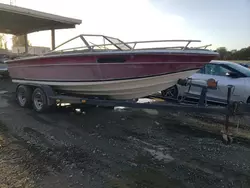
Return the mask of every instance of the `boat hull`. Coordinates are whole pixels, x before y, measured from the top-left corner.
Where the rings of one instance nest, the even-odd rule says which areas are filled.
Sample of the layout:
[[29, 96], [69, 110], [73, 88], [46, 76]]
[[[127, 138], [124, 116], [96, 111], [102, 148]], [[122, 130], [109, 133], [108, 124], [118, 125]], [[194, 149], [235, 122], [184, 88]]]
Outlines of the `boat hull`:
[[144, 97], [165, 89], [175, 84], [179, 78], [184, 78], [191, 75], [197, 70], [216, 57], [217, 54], [205, 52], [201, 53], [180, 51], [175, 53], [171, 51], [167, 52], [166, 51], [126, 52], [120, 52], [117, 54], [114, 52], [86, 54], [73, 54], [55, 55], [9, 61], [8, 64], [9, 72], [13, 82], [27, 84], [36, 84], [49, 85], [58, 90], [72, 94], [76, 94], [104, 96], [114, 99], [130, 99]]
[[185, 78], [191, 75], [198, 70], [190, 70], [181, 72], [150, 77], [145, 78], [129, 79], [109, 81], [95, 82], [70, 82], [48, 81], [43, 81], [21, 80], [13, 79], [12, 81], [16, 83], [27, 84], [31, 84], [48, 85], [57, 90], [61, 92], [72, 94], [86, 95], [99, 96], [106, 97], [112, 99], [122, 99], [124, 100], [129, 99], [133, 99], [148, 96], [168, 88], [176, 84], [176, 81], [180, 78]]
[[214, 59], [215, 55], [213, 54], [209, 55], [205, 54], [155, 54], [146, 53], [148, 54], [129, 54], [125, 53], [120, 55], [113, 54], [91, 55], [75, 55], [68, 56], [64, 55], [60, 56], [48, 56], [16, 60], [8, 62], [8, 66], [10, 75], [13, 79], [21, 79], [45, 81], [83, 81], [81, 82], [90, 81], [108, 81], [120, 79], [134, 79], [173, 73], [202, 68], [201, 67], [205, 64]]

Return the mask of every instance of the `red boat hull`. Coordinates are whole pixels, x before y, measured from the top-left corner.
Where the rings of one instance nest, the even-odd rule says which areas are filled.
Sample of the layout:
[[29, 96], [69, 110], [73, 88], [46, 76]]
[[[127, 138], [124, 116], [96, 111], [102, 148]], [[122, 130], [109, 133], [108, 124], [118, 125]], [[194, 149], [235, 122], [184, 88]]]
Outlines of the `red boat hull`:
[[47, 56], [36, 58], [29, 58], [16, 60], [8, 62], [9, 73], [12, 79], [30, 80], [49, 81], [82, 81], [80, 82], [89, 81], [104, 81], [124, 79], [142, 78], [173, 73], [198, 69], [216, 57], [216, 54], [142, 54], [126, 54], [122, 55], [79, 55]]

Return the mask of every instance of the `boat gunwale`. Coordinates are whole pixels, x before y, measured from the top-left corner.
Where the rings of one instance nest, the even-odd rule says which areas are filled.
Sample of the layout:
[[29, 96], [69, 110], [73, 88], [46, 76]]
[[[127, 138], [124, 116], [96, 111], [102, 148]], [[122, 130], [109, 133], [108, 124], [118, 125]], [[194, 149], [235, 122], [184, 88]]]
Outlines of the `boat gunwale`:
[[82, 53], [78, 52], [74, 52], [59, 54], [53, 54], [37, 56], [30, 56], [12, 59], [9, 59], [4, 62], [9, 63], [13, 63], [21, 61], [32, 60], [36, 60], [53, 58], [66, 57], [70, 57], [89, 56], [107, 56], [112, 55], [117, 56], [140, 55], [163, 55], [167, 56], [170, 55], [189, 56], [196, 56], [194, 55], [203, 56], [218, 56], [218, 54], [217, 52], [209, 51], [205, 51], [191, 50], [187, 51], [175, 50], [177, 51], [171, 50], [147, 50], [143, 51], [142, 50], [138, 51], [118, 51], [106, 52], [108, 51], [102, 52], [88, 52]]

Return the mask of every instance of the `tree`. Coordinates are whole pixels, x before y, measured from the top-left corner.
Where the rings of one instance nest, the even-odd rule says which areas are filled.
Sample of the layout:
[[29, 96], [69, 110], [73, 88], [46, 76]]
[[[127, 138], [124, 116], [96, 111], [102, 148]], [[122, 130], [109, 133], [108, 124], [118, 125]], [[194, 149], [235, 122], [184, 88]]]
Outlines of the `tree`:
[[[12, 42], [14, 48], [15, 47], [25, 46], [25, 36], [23, 35], [18, 36], [14, 35], [12, 38]], [[31, 44], [28, 40], [28, 46], [31, 46]]]
[[218, 47], [216, 51], [219, 53], [220, 57], [220, 59], [224, 60], [226, 57], [228, 53], [227, 49], [225, 48], [227, 47], [219, 47], [219, 49]]
[[249, 60], [250, 58], [250, 47], [246, 47], [248, 48], [243, 48], [240, 50], [236, 52], [237, 58], [237, 59], [244, 60]]
[[226, 51], [228, 50], [224, 47], [221, 47], [217, 49], [217, 51], [220, 55], [220, 59], [225, 60], [250, 60], [250, 45], [249, 47], [243, 48], [239, 50], [235, 50], [235, 49], [230, 51]]
[[0, 34], [0, 49], [7, 49], [7, 43], [6, 38], [4, 34]]
[[3, 34], [0, 34], [0, 49], [1, 49], [5, 46], [3, 45], [4, 35]]

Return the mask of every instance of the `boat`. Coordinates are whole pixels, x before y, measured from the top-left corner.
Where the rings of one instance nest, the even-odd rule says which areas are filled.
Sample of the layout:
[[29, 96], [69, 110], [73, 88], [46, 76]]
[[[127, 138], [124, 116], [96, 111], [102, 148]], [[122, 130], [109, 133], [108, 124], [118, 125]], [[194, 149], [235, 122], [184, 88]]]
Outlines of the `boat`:
[[[65, 94], [88, 96], [98, 96], [110, 99], [135, 99], [148, 96], [173, 86], [179, 78], [186, 78], [194, 73], [203, 66], [218, 56], [218, 53], [207, 49], [209, 45], [198, 47], [189, 47], [191, 43], [202, 42], [198, 40], [164, 40], [146, 41], [124, 42], [120, 39], [103, 35], [99, 35], [81, 34], [63, 43], [50, 52], [39, 56], [15, 58], [7, 61], [9, 73], [13, 83], [23, 84], [46, 85], [50, 86], [57, 92]], [[184, 43], [184, 45], [172, 45], [176, 43]], [[159, 45], [155, 46], [156, 42]]]

